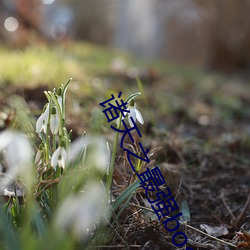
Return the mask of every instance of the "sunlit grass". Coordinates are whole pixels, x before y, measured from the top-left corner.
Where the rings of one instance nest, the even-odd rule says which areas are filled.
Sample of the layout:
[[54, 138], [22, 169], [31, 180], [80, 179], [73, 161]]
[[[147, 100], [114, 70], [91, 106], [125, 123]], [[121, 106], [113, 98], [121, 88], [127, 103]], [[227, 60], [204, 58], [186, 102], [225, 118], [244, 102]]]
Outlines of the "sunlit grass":
[[30, 85], [39, 85], [44, 84], [52, 86], [58, 82], [62, 82], [71, 77], [75, 80], [83, 82], [87, 82], [90, 78], [107, 74], [112, 73], [111, 65], [115, 57], [116, 58], [121, 58], [124, 62], [127, 68], [133, 68], [144, 69], [148, 67], [153, 67], [160, 73], [174, 74], [175, 75], [181, 73], [187, 78], [193, 79], [201, 77], [203, 73], [199, 70], [189, 67], [179, 66], [170, 63], [152, 59], [140, 58], [133, 57], [127, 53], [109, 48], [80, 42], [70, 42], [64, 44], [45, 46], [47, 45], [35, 45], [22, 49], [14, 49], [1, 45], [0, 46], [0, 84], [4, 83], [8, 83], [25, 86]]
[[49, 46], [41, 45], [28, 47], [22, 50], [11, 49], [0, 45], [0, 83], [8, 83], [26, 86], [31, 85], [48, 84], [52, 86], [58, 82], [62, 82], [71, 77], [76, 80], [85, 82], [87, 78], [98, 74], [102, 74], [110, 70], [110, 66], [112, 59], [120, 54], [111, 50], [83, 43], [71, 43], [67, 44], [54, 46]]
[[57, 81], [62, 82], [69, 78], [69, 75], [75, 78], [80, 80], [84, 80], [85, 74], [84, 69], [79, 61], [73, 58], [65, 56], [65, 54], [62, 49], [54, 47], [36, 46], [29, 47], [23, 50], [13, 50], [0, 46], [0, 54], [1, 58], [0, 63], [0, 83], [8, 83], [25, 86], [30, 85], [48, 84], [55, 85]]

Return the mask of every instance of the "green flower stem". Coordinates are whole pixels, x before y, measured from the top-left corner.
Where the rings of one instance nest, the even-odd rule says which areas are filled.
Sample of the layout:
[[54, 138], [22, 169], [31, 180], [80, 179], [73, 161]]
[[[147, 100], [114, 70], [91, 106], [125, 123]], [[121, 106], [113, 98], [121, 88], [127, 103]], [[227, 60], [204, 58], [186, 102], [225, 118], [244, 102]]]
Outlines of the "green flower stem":
[[49, 163], [49, 148], [48, 147], [49, 143], [49, 139], [47, 135], [46, 138], [46, 139], [44, 147], [45, 151], [46, 165]]
[[53, 147], [52, 145], [53, 149], [53, 153], [56, 149], [56, 135], [52, 135], [52, 141], [53, 145], [52, 143]]
[[[118, 140], [119, 136], [119, 132], [117, 130], [114, 142], [114, 149], [113, 147], [111, 162], [108, 175], [107, 186], [107, 197], [112, 186], [113, 174], [114, 170], [115, 160], [117, 149]], [[119, 121], [117, 128], [118, 129], [120, 129], [121, 124], [121, 120], [122, 114], [120, 114]], [[111, 198], [110, 201], [111, 203]]]
[[70, 134], [72, 131], [72, 130], [68, 133], [67, 129], [64, 127], [63, 128], [63, 137], [65, 140], [65, 148], [66, 150], [69, 149], [70, 144], [71, 142], [70, 138]]
[[[119, 132], [117, 130], [114, 142], [114, 146], [112, 154], [111, 162], [109, 170], [109, 172], [107, 180], [107, 198], [108, 196], [112, 186], [113, 174], [114, 170], [115, 160], [117, 149], [118, 140], [119, 136]], [[138, 93], [131, 94], [125, 101], [125, 103], [128, 103], [137, 96], [141, 94], [140, 92], [136, 92]], [[118, 129], [120, 129], [121, 125], [122, 115], [120, 112], [119, 122], [117, 128]], [[111, 198], [110, 201], [111, 203]]]
[[62, 94], [62, 127], [66, 126], [65, 125], [65, 99], [66, 93], [68, 86], [72, 79], [71, 77], [65, 85], [64, 87], [63, 85]]
[[[64, 121], [62, 120], [64, 120], [62, 116], [62, 112], [59, 104], [56, 97], [55, 97], [54, 93], [53, 93], [49, 91], [50, 96], [56, 106], [57, 110], [59, 113], [60, 124], [59, 127], [59, 136], [62, 136], [63, 134], [63, 127], [64, 127], [63, 125]], [[62, 106], [63, 108], [64, 103]]]
[[50, 137], [48, 132], [50, 129], [50, 118], [52, 110], [52, 103], [51, 98], [47, 99], [49, 100], [49, 114], [47, 126], [46, 132], [47, 131], [45, 135], [46, 139], [45, 140], [45, 151], [46, 159], [46, 163], [47, 165], [50, 161], [50, 149], [51, 151], [50, 144]]

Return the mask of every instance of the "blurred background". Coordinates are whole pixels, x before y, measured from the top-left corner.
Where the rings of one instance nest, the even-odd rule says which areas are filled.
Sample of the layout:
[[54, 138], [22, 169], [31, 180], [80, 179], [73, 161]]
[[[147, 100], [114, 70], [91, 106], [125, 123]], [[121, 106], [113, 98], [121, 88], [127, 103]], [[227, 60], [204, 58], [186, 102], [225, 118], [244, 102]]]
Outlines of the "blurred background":
[[0, 0], [0, 40], [14, 47], [21, 47], [33, 42], [55, 42], [75, 39], [116, 48], [131, 52], [136, 56], [144, 58], [158, 58], [184, 64], [194, 65], [222, 71], [248, 70], [250, 62], [250, 27], [249, 22], [250, 0], [244, 0], [212, 0], [208, 1], [200, 0], [128, 0], [124, 1], [110, 0], [81, 0]]

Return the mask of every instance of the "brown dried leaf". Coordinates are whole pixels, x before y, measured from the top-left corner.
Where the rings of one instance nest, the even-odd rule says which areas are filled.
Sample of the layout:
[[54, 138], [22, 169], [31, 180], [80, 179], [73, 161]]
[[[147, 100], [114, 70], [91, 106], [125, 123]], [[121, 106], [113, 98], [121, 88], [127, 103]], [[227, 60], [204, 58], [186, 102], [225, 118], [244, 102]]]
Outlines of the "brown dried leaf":
[[250, 232], [242, 231], [244, 232], [237, 232], [237, 234], [243, 241], [238, 244], [238, 247], [243, 248], [249, 248], [250, 250]]

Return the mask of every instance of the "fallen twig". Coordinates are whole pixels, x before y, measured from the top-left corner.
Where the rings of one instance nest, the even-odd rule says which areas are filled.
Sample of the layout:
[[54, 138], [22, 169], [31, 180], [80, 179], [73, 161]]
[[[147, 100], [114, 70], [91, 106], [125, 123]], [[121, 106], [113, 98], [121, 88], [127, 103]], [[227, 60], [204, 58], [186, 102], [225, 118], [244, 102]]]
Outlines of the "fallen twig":
[[[225, 241], [217, 238], [206, 233], [200, 230], [189, 225], [185, 222], [184, 223], [179, 221], [179, 223], [185, 226], [202, 234], [205, 235], [210, 238], [220, 242], [234, 248], [237, 248], [237, 246], [228, 242]], [[132, 203], [127, 204], [133, 206], [155, 213], [154, 212], [152, 209], [139, 205]], [[166, 216], [164, 217], [170, 218], [172, 217]]]

